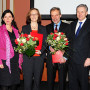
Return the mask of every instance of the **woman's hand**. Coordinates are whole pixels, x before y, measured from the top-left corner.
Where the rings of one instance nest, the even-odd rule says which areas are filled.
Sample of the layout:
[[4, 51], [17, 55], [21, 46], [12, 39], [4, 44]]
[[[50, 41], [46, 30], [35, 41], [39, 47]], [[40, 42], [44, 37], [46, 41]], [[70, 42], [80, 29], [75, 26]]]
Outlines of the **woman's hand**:
[[41, 51], [40, 50], [36, 50], [36, 52], [35, 53], [39, 55], [41, 54]]
[[4, 68], [3, 64], [1, 64], [0, 67], [2, 70]]

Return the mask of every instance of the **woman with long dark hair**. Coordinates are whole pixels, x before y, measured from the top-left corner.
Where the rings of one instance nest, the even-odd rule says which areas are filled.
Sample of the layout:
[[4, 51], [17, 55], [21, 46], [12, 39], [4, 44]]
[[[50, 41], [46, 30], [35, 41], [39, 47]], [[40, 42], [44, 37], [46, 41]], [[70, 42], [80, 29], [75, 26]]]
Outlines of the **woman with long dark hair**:
[[1, 20], [2, 18], [2, 23], [1, 21], [2, 26], [0, 26], [0, 85], [1, 89], [0, 90], [17, 90], [17, 84], [21, 83], [20, 82], [20, 72], [19, 68], [21, 68], [22, 55], [15, 52], [14, 51], [13, 47], [16, 47], [16, 45], [14, 41], [15, 39], [19, 37], [19, 34], [17, 29], [18, 29], [15, 20], [14, 22], [14, 17], [13, 13], [9, 10], [5, 10], [2, 15]]

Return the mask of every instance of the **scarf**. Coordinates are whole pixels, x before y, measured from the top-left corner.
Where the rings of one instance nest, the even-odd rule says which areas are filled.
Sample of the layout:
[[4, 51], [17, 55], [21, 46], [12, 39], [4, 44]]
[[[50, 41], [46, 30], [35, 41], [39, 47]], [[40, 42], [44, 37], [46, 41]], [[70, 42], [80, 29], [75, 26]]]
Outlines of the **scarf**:
[[10, 62], [10, 40], [6, 32], [5, 32], [6, 44], [6, 65], [8, 66], [9, 70], [10, 74], [11, 73]]

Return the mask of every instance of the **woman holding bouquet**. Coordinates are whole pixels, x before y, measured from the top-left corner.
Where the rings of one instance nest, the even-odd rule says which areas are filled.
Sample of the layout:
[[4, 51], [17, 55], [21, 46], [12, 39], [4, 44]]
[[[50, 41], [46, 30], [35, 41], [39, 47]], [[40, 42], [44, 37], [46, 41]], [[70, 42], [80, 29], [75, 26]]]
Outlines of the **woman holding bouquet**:
[[15, 20], [14, 22], [14, 17], [13, 13], [9, 10], [5, 10], [3, 13], [1, 19], [2, 17], [2, 23], [1, 21], [2, 26], [0, 26], [0, 84], [1, 88], [0, 90], [17, 90], [17, 84], [21, 83], [20, 82], [20, 73], [19, 66], [21, 69], [20, 63], [21, 65], [21, 59], [22, 59], [21, 57], [18, 53], [14, 52], [13, 46], [14, 47], [16, 47], [16, 45], [14, 41], [15, 39], [19, 37], [19, 34], [17, 29], [18, 29]]
[[[39, 87], [42, 74], [44, 63], [44, 57], [45, 53], [44, 55], [45, 45], [45, 40], [47, 35], [46, 34], [46, 28], [43, 26], [39, 24], [41, 20], [41, 17], [38, 9], [34, 8], [30, 9], [30, 10], [27, 15], [26, 20], [27, 25], [26, 25], [22, 27], [22, 33], [30, 34], [38, 38], [39, 40], [39, 47], [35, 48], [35, 50], [36, 50], [34, 55], [33, 56], [29, 58], [28, 56], [24, 55], [23, 57], [24, 61], [23, 59], [23, 66], [22, 64], [23, 68], [24, 82], [24, 86], [25, 90], [32, 90], [32, 82], [33, 78], [34, 80], [33, 90], [39, 90]], [[40, 35], [40, 39], [39, 37]]]

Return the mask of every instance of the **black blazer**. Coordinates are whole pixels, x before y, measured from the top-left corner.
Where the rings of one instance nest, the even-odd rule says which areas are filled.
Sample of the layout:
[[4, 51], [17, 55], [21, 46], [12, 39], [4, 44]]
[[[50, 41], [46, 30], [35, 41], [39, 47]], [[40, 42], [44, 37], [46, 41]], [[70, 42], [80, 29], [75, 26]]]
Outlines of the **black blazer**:
[[77, 22], [77, 21], [71, 23], [70, 26], [70, 27], [69, 31], [70, 29], [69, 33], [70, 47], [71, 48], [70, 51], [70, 59], [71, 63], [72, 61], [78, 64], [84, 64], [84, 63], [86, 59], [86, 58], [90, 58], [90, 20], [86, 20], [81, 29], [76, 39], [75, 36], [75, 30]]
[[[42, 56], [44, 58], [45, 57], [45, 53], [44, 52], [46, 48], [46, 44], [45, 41], [47, 36], [46, 31], [46, 27], [39, 24], [38, 25], [38, 33], [43, 34], [43, 39], [41, 52], [43, 54], [39, 55]], [[32, 33], [30, 24], [23, 26], [22, 29], [22, 33], [26, 34], [24, 33], [29, 34], [30, 34], [31, 31]]]

